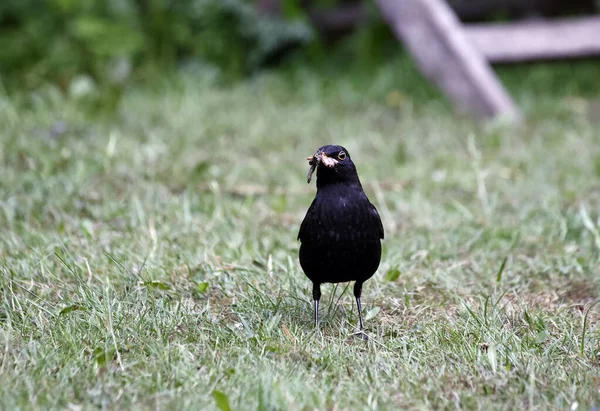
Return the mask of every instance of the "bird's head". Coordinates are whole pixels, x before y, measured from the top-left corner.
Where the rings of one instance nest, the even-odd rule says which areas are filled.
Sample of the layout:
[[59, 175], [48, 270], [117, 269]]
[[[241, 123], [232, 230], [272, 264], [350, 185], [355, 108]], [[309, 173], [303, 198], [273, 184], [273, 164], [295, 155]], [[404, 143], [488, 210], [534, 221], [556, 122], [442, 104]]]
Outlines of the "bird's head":
[[317, 185], [327, 184], [336, 182], [343, 183], [350, 183], [359, 182], [357, 172], [354, 164], [351, 159], [350, 155], [344, 147], [337, 145], [327, 145], [318, 149], [315, 154], [306, 159], [309, 161], [310, 167], [307, 178], [307, 182], [310, 183], [313, 173], [317, 170]]

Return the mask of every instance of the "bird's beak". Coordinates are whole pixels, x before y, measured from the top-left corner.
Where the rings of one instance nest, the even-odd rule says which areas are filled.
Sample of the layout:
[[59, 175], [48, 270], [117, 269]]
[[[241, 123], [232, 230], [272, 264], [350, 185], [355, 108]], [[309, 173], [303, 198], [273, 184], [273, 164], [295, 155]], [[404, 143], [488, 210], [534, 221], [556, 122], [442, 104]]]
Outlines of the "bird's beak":
[[338, 164], [338, 160], [335, 159], [331, 157], [328, 157], [325, 153], [321, 153], [321, 163], [330, 168], [332, 168], [336, 165]]
[[331, 157], [328, 157], [325, 153], [321, 152], [317, 152], [312, 156], [307, 158], [308, 162], [309, 160], [310, 168], [307, 177], [307, 182], [310, 183], [313, 174], [317, 167], [321, 164], [325, 165], [326, 167], [333, 168], [337, 163], [338, 165], [338, 160]]

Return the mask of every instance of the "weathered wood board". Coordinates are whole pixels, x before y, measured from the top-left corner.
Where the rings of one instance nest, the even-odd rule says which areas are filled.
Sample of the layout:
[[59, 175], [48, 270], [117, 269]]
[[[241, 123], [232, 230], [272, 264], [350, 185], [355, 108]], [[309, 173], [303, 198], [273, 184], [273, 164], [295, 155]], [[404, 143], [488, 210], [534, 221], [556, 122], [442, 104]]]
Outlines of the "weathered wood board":
[[477, 24], [465, 25], [465, 31], [468, 39], [484, 56], [489, 62], [518, 62], [536, 60], [586, 57], [600, 54], [600, 16], [578, 18], [543, 20], [531, 20], [502, 24]]
[[484, 118], [503, 116], [516, 120], [520, 115], [511, 98], [504, 89], [484, 56], [471, 42], [467, 37], [460, 22], [446, 3], [442, 0], [376, 0], [384, 17], [391, 26], [397, 36], [407, 47], [414, 57], [422, 72], [439, 87], [440, 87], [459, 109], [473, 113], [479, 117]]

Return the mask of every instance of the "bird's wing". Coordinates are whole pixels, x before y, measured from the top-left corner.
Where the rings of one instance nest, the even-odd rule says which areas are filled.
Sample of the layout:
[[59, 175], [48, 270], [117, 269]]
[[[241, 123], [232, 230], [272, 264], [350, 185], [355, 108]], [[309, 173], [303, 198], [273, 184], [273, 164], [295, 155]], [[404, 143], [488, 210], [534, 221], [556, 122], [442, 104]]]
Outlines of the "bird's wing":
[[316, 201], [316, 197], [311, 204], [302, 222], [298, 233], [297, 240], [303, 241], [302, 240], [306, 233], [309, 228], [310, 223], [313, 217], [313, 213], [314, 205]]
[[384, 231], [381, 219], [377, 210], [374, 205], [370, 204], [370, 207], [371, 211], [374, 215], [378, 223], [379, 233], [379, 237], [380, 239], [384, 239]]

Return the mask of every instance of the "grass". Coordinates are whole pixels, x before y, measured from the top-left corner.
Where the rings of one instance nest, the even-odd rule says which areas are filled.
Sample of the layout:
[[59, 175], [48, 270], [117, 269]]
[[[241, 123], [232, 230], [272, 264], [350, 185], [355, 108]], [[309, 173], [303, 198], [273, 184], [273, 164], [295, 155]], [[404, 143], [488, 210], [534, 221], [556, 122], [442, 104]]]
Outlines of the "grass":
[[[291, 74], [268, 74], [229, 88], [215, 87], [208, 78], [182, 78], [154, 88], [127, 90], [115, 116], [87, 116], [78, 103], [49, 90], [33, 95], [0, 99], [0, 375], [0, 409], [28, 408], [311, 409], [392, 409], [399, 408], [498, 409], [589, 409], [600, 404], [600, 304], [599, 256], [600, 252], [600, 130], [595, 95], [569, 94], [591, 81], [587, 74], [565, 77], [563, 68], [529, 67], [501, 72], [529, 119], [519, 126], [496, 124], [479, 125], [452, 113], [441, 99], [412, 98], [428, 89], [409, 67], [400, 78], [397, 66], [389, 66], [373, 74], [373, 81], [356, 83], [351, 76], [333, 78], [300, 70]], [[369, 342], [351, 337], [358, 316], [345, 285], [323, 287], [321, 330], [313, 330], [309, 283], [298, 266], [296, 233], [316, 187], [305, 183], [306, 156], [329, 141], [349, 148], [368, 194], [380, 210], [386, 231], [383, 259], [378, 274], [364, 286], [363, 296]], [[552, 87], [560, 77], [560, 92]]]

